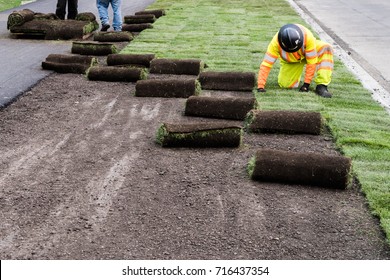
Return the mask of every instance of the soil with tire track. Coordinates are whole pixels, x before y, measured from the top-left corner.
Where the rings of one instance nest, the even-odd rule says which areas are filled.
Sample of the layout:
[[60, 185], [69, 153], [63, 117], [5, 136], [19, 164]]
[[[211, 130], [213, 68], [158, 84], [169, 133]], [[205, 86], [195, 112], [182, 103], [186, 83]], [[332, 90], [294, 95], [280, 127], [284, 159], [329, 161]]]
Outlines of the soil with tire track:
[[338, 154], [329, 135], [299, 135], [245, 134], [242, 147], [235, 149], [224, 148], [220, 149], [163, 148], [155, 143], [156, 130], [162, 122], [191, 121], [195, 119], [183, 116], [185, 99], [141, 98], [134, 97], [135, 83], [89, 81], [81, 74], [51, 74], [12, 104], [0, 110], [0, 207], [1, 211], [0, 238], [0, 259], [390, 259], [390, 251], [377, 219], [372, 217], [357, 184], [346, 190], [334, 190], [307, 186], [263, 183], [249, 180], [245, 166], [258, 148], [319, 152], [329, 154]]

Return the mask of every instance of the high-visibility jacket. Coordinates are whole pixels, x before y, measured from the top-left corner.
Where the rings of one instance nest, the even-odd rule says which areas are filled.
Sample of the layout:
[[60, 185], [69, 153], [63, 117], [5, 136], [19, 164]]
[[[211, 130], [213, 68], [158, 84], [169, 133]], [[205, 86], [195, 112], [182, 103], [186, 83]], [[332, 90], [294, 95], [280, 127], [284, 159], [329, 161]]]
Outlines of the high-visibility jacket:
[[304, 37], [303, 46], [297, 52], [289, 53], [283, 50], [279, 44], [278, 39], [278, 34], [277, 32], [268, 46], [267, 51], [261, 64], [258, 77], [258, 88], [264, 88], [269, 74], [274, 64], [278, 58], [282, 60], [287, 63], [298, 63], [302, 62], [306, 63], [306, 71], [305, 75], [304, 82], [310, 84], [315, 74], [317, 61], [318, 57], [316, 47], [316, 39], [313, 35], [312, 32], [303, 26], [298, 24], [295, 24], [301, 28]]

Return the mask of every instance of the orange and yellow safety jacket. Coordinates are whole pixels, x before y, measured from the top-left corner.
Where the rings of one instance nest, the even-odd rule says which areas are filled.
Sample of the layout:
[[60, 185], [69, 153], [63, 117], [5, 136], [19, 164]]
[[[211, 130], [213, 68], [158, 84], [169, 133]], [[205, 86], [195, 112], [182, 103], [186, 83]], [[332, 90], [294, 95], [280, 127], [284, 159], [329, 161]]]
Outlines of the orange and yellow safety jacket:
[[279, 44], [278, 39], [278, 34], [277, 32], [268, 46], [267, 51], [263, 60], [260, 67], [258, 78], [258, 88], [264, 88], [269, 74], [271, 69], [278, 58], [288, 63], [307, 63], [306, 67], [306, 71], [305, 75], [304, 82], [310, 84], [315, 74], [317, 61], [316, 39], [313, 35], [312, 32], [303, 26], [298, 24], [295, 24], [300, 27], [304, 36], [304, 40], [302, 48], [296, 52], [290, 53], [283, 50]]

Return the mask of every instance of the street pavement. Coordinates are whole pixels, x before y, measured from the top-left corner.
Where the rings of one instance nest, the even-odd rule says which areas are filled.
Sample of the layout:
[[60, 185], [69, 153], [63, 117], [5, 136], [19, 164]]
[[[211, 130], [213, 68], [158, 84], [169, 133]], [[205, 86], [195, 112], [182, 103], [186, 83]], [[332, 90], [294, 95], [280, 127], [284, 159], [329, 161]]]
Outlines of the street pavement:
[[[288, 0], [291, 4], [306, 21], [313, 26], [317, 27], [316, 31], [326, 39], [333, 41], [333, 45], [337, 45], [336, 51], [340, 50], [338, 54], [368, 89], [372, 91], [374, 98], [389, 110], [390, 106], [390, 55], [386, 52], [390, 41], [390, 1], [386, 0], [326, 0]], [[7, 17], [14, 9], [0, 12], [0, 107], [9, 103], [15, 98], [33, 86], [51, 72], [41, 70], [41, 63], [49, 53], [66, 53], [70, 51], [71, 41], [54, 41], [20, 40], [11, 39], [10, 34], [6, 27]], [[143, 9], [156, 0], [133, 0], [122, 2], [122, 14], [133, 14], [137, 11]], [[28, 8], [32, 10], [46, 13], [55, 11], [55, 1], [49, 0], [39, 0], [17, 8]], [[79, 1], [79, 12], [92, 12], [97, 15], [96, 1]]]
[[[50, 0], [39, 0], [0, 13], [0, 107], [4, 107], [20, 95], [27, 91], [43, 78], [50, 74], [50, 71], [43, 71], [41, 67], [41, 63], [50, 53], [70, 53], [71, 45], [71, 41], [52, 41], [44, 40], [12, 39], [9, 30], [6, 29], [8, 16], [12, 11], [27, 8], [35, 12], [50, 13], [55, 12], [56, 1]], [[122, 1], [122, 16], [127, 15], [131, 15], [138, 11], [143, 10], [156, 0], [132, 0], [130, 1]], [[96, 1], [92, 0], [86, 1], [79, 1], [78, 12], [93, 12], [98, 18], [98, 12], [96, 6]], [[109, 11], [110, 18], [112, 19], [112, 10], [110, 6]]]

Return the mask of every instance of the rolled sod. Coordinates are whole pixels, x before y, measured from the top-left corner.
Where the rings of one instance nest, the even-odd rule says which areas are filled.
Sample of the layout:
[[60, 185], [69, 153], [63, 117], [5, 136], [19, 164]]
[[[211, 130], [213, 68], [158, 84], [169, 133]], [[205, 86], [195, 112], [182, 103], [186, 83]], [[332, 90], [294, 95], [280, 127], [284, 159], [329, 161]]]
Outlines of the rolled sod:
[[318, 135], [321, 133], [322, 125], [322, 118], [320, 113], [316, 112], [283, 111], [267, 111], [253, 110], [248, 115], [245, 126], [247, 131], [255, 133], [276, 133], [299, 134], [311, 134]]
[[275, 182], [291, 184], [311, 185], [325, 187], [341, 189], [345, 189], [351, 181], [351, 159], [341, 156], [334, 156], [316, 153], [305, 153], [293, 152], [265, 149], [259, 149], [251, 160], [248, 166], [248, 170], [250, 177], [254, 180], [269, 182]]
[[189, 75], [199, 75], [204, 66], [203, 62], [198, 59], [155, 59], [151, 62], [150, 69], [150, 73], [163, 74]]
[[144, 23], [154, 23], [156, 20], [156, 16], [153, 14], [142, 14], [138, 15], [130, 15], [124, 16], [124, 22], [125, 24]]
[[25, 23], [34, 19], [34, 13], [32, 10], [28, 9], [22, 9], [24, 10], [15, 11], [11, 13], [8, 17], [7, 24], [7, 29], [9, 29], [15, 26], [19, 26]]
[[145, 79], [147, 74], [145, 70], [140, 68], [130, 67], [103, 66], [94, 66], [88, 69], [87, 78], [90, 80], [106, 81], [113, 82], [135, 82], [142, 79]]
[[187, 98], [193, 95], [198, 95], [201, 91], [199, 83], [196, 79], [176, 80], [178, 79], [150, 79], [148, 80], [138, 81], [136, 85], [136, 89], [135, 96], [140, 97], [154, 97], [177, 98]]
[[73, 42], [72, 45], [71, 52], [74, 54], [89, 55], [93, 55], [102, 56], [117, 53], [117, 50], [114, 44], [107, 43], [93, 42]]
[[80, 63], [62, 63], [51, 61], [43, 61], [42, 64], [42, 68], [46, 70], [52, 70], [59, 73], [70, 73], [85, 74], [89, 68], [90, 66], [91, 65]]
[[94, 34], [94, 41], [105, 42], [120, 42], [131, 41], [133, 40], [133, 36], [131, 32], [123, 31], [119, 32], [98, 32]]
[[228, 123], [199, 122], [201, 123], [189, 123], [177, 124], [163, 123], [158, 129], [156, 136], [156, 142], [164, 147], [236, 147], [240, 146], [242, 138], [242, 128]]
[[157, 18], [162, 17], [160, 16], [165, 16], [166, 14], [165, 10], [163, 9], [157, 9], [153, 10], [149, 10], [139, 11], [135, 13], [135, 15], [139, 15], [152, 14]]
[[87, 21], [91, 22], [96, 20], [96, 16], [91, 12], [82, 12], [84, 13], [79, 13], [77, 14], [75, 19], [81, 21]]
[[256, 78], [255, 73], [249, 72], [202, 72], [199, 76], [199, 80], [201, 84], [203, 89], [214, 90], [239, 91], [252, 91], [255, 85]]
[[150, 67], [150, 65], [151, 61], [155, 58], [155, 54], [111, 54], [107, 56], [107, 65], [111, 66], [118, 65], [137, 65], [146, 67]]
[[140, 32], [146, 29], [150, 29], [153, 28], [153, 25], [149, 23], [141, 23], [139, 24], [123, 24], [122, 27], [122, 31], [135, 32]]
[[97, 64], [98, 62], [96, 58], [91, 56], [74, 55], [58, 54], [49, 54], [46, 60], [42, 62], [42, 68], [46, 70], [51, 70], [55, 71], [59, 73], [74, 73], [85, 74], [89, 67]]
[[195, 96], [191, 96], [186, 100], [185, 115], [190, 116], [217, 118], [225, 119], [244, 120], [249, 111], [253, 110], [257, 107], [257, 103], [255, 98], [247, 97], [217, 97]]
[[48, 62], [65, 63], [73, 63], [86, 64], [90, 66], [91, 66], [98, 63], [97, 58], [92, 56], [77, 55], [59, 54], [49, 54], [46, 58], [47, 63]]
[[12, 33], [16, 33], [24, 35], [32, 35], [39, 34], [44, 35], [44, 39], [49, 40], [56, 40], [83, 39], [99, 27], [96, 21], [92, 22], [81, 21], [75, 20], [33, 20], [27, 22], [20, 26], [16, 26], [9, 29]]

